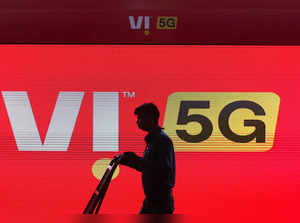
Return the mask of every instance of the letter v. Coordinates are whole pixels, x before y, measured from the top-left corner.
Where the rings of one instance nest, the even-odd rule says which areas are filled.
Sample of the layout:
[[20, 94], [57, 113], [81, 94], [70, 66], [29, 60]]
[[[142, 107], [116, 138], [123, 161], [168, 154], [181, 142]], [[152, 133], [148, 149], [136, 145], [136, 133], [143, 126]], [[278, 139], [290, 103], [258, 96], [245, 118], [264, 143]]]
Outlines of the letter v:
[[47, 132], [44, 143], [42, 144], [40, 136], [31, 107], [27, 92], [23, 91], [3, 91], [2, 93], [12, 128], [15, 138], [18, 150], [21, 151], [67, 151], [73, 131], [81, 105], [84, 94], [84, 92], [60, 92], [51, 119]]

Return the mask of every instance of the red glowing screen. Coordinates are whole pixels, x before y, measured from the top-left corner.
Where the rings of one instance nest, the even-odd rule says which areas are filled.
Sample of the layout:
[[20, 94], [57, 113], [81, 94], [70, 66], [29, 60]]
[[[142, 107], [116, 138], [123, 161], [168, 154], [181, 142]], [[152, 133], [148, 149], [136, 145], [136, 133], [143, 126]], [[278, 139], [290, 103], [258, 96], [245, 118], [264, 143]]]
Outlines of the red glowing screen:
[[[175, 206], [174, 214], [199, 214], [205, 219], [212, 215], [219, 220], [227, 213], [239, 215], [250, 213], [263, 219], [272, 214], [296, 216], [299, 198], [300, 168], [299, 146], [300, 130], [300, 115], [299, 92], [300, 78], [299, 47], [247, 46], [201, 46], [75, 45], [25, 45], [21, 46], [7, 45], [1, 47], [1, 78], [0, 87], [2, 95], [0, 100], [1, 180], [0, 188], [1, 196], [0, 211], [8, 215], [19, 214], [49, 213], [54, 214], [81, 214], [99, 181], [93, 174], [92, 167], [97, 160], [109, 158], [126, 151], [133, 151], [141, 156], [145, 148], [144, 138], [145, 133], [138, 129], [133, 111], [139, 105], [145, 102], [154, 102], [161, 111], [160, 125], [164, 125], [166, 108], [169, 96], [176, 92], [216, 92], [222, 99], [222, 94], [232, 92], [241, 94], [246, 93], [270, 92], [280, 98], [279, 110], [276, 119], [273, 147], [269, 150], [264, 152], [249, 151], [245, 152], [223, 151], [176, 151], [176, 181], [174, 190]], [[59, 95], [63, 93], [77, 92], [82, 96], [70, 138], [64, 151], [32, 151], [29, 146], [27, 151], [18, 145], [15, 132], [9, 114], [8, 96], [23, 92], [27, 97], [42, 145], [45, 140]], [[121, 165], [118, 175], [111, 183], [99, 213], [116, 214], [137, 214], [144, 198], [140, 173]], [[95, 92], [115, 92], [118, 96], [118, 105], [112, 109], [117, 118], [117, 146], [115, 151], [95, 151], [93, 133]], [[18, 135], [21, 141], [31, 140], [31, 135]], [[19, 123], [24, 122], [26, 127], [26, 121], [16, 118]], [[23, 112], [17, 109], [15, 115]], [[267, 113], [268, 118], [274, 114]]]

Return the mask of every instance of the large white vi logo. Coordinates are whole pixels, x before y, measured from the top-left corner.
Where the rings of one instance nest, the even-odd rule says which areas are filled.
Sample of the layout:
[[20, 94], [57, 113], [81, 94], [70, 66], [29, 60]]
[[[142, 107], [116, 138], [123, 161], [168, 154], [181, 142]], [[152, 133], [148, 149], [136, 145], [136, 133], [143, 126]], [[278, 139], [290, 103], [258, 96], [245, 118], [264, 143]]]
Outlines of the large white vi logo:
[[[2, 93], [16, 142], [19, 151], [67, 151], [78, 115], [84, 95], [84, 92], [60, 92], [58, 96], [44, 142], [42, 143], [27, 93], [23, 91], [3, 91]], [[118, 126], [119, 110], [119, 99], [118, 92], [93, 92], [93, 151], [118, 151], [119, 143], [119, 130]]]

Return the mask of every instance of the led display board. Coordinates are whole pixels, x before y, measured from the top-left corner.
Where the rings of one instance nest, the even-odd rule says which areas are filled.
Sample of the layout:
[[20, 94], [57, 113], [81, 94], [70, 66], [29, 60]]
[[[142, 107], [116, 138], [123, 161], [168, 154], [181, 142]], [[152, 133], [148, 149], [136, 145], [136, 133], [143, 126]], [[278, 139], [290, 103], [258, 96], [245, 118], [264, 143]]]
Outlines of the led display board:
[[[300, 121], [299, 86], [300, 82], [299, 47], [251, 46], [205, 46], [105, 45], [1, 45], [0, 118], [0, 132], [1, 148], [0, 152], [1, 180], [0, 188], [1, 198], [0, 210], [5, 216], [38, 214], [81, 214], [109, 161], [116, 155], [126, 151], [133, 151], [142, 157], [145, 147], [144, 138], [146, 134], [137, 127], [134, 109], [145, 102], [153, 102], [160, 110], [160, 124], [172, 139], [175, 147], [176, 165], [176, 181], [174, 190], [175, 208], [174, 214], [200, 214], [203, 221], [210, 216], [221, 221], [224, 216], [230, 214], [238, 216], [253, 215], [265, 220], [273, 213], [277, 216], [296, 216], [296, 209], [299, 196], [299, 153]], [[112, 214], [137, 214], [144, 198], [140, 173], [121, 164], [116, 171], [101, 208], [101, 213]]]

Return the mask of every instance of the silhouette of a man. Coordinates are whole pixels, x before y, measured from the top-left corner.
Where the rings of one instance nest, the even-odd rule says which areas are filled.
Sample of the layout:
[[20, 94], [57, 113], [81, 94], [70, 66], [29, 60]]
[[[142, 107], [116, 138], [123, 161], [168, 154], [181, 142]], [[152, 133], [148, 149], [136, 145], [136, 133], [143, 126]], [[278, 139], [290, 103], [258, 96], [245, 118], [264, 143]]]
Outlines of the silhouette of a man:
[[137, 125], [142, 130], [148, 132], [145, 138], [146, 148], [142, 157], [137, 156], [134, 152], [125, 152], [120, 163], [121, 164], [131, 167], [142, 173], [142, 181], [145, 197], [140, 213], [141, 214], [172, 214], [174, 210], [174, 201], [172, 191], [175, 184], [175, 157], [173, 145], [171, 140], [158, 124], [159, 114], [158, 108], [152, 103], [145, 103], [135, 109], [134, 113], [137, 117]]

